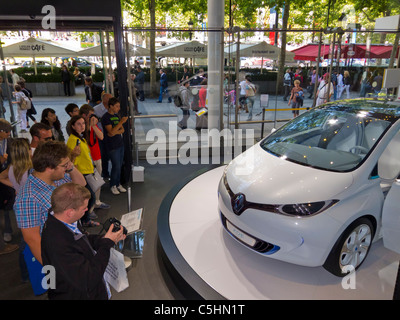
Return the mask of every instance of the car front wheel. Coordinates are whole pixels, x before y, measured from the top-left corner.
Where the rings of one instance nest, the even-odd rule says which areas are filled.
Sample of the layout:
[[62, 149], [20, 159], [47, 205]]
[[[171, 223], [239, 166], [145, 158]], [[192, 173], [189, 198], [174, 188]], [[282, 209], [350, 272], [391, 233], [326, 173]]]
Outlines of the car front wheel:
[[368, 218], [363, 217], [356, 220], [346, 229], [335, 244], [323, 266], [327, 270], [337, 276], [343, 277], [349, 272], [358, 268], [362, 264], [369, 252], [372, 242], [374, 234], [374, 226]]

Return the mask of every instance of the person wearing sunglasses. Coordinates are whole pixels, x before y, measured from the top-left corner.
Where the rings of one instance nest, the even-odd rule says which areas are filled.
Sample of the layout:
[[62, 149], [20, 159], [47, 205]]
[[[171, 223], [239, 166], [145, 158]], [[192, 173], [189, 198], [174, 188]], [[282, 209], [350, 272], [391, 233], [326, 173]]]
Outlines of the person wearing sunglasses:
[[30, 146], [32, 153], [33, 154], [39, 143], [39, 142], [44, 141], [48, 141], [52, 140], [52, 134], [51, 127], [46, 124], [39, 122], [31, 126], [30, 131], [31, 137], [32, 137]]

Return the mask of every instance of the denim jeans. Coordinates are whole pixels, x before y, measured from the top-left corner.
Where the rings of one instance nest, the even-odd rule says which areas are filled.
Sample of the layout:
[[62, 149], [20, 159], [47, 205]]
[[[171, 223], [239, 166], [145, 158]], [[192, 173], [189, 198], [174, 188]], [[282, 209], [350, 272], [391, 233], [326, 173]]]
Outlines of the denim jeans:
[[[82, 223], [88, 223], [90, 220], [90, 213], [89, 215], [90, 210], [95, 204], [95, 194], [91, 188], [89, 184], [86, 184], [86, 190], [87, 188], [91, 195], [91, 197], [88, 202], [88, 209], [85, 213], [83, 217], [81, 219]], [[85, 174], [84, 176], [86, 176]]]
[[255, 97], [253, 96], [248, 96], [246, 100], [249, 111], [248, 119], [246, 120], [252, 120], [253, 111], [253, 107], [255, 102]]
[[121, 170], [124, 157], [124, 146], [119, 147], [119, 148], [111, 150], [108, 151], [108, 155], [112, 165], [111, 172], [110, 183], [110, 187], [116, 186], [120, 185], [120, 182]]
[[168, 89], [163, 87], [160, 87], [159, 97], [158, 101], [162, 102], [163, 96], [165, 93], [167, 96], [170, 103], [171, 99], [171, 98], [168, 92]]
[[181, 120], [179, 121], [180, 125], [182, 125], [183, 128], [187, 128], [187, 122], [190, 116], [190, 111], [186, 109], [181, 108], [182, 110], [183, 116]]

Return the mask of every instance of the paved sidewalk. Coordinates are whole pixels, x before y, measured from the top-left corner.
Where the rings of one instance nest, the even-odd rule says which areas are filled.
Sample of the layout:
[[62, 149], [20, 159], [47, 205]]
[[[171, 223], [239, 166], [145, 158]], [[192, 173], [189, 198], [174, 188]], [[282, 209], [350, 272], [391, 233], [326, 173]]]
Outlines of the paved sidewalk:
[[[138, 101], [141, 115], [135, 119], [135, 140], [139, 145], [139, 149], [144, 150], [149, 145], [155, 142], [153, 137], [149, 135], [149, 131], [153, 129], [160, 129], [168, 139], [169, 136], [170, 124], [171, 121], [171, 128], [176, 126], [176, 124], [182, 117], [182, 111], [175, 106], [173, 102], [169, 103], [167, 98], [164, 98], [162, 103], [157, 103], [158, 98], [146, 98], [145, 101]], [[283, 101], [282, 96], [277, 96], [270, 95], [268, 105], [266, 106], [269, 111], [265, 111], [265, 120], [270, 120], [272, 123], [265, 123], [263, 136], [261, 133], [262, 124], [256, 122], [262, 120], [262, 109], [260, 103], [260, 96], [257, 96], [253, 109], [253, 116], [252, 123], [239, 124], [239, 129], [254, 129], [254, 135], [257, 140], [270, 133], [275, 124], [277, 129], [286, 122], [278, 122], [274, 123], [274, 120], [289, 119], [293, 117], [291, 110], [280, 110], [283, 109], [288, 109], [287, 101]], [[41, 96], [33, 97], [33, 102], [37, 111], [35, 117], [38, 122], [41, 120], [41, 114], [44, 108], [53, 108], [61, 123], [66, 136], [65, 127], [70, 117], [65, 113], [65, 106], [69, 103], [75, 103], [79, 106], [85, 103], [85, 98], [83, 86], [76, 87], [76, 95], [71, 97], [61, 96], [55, 97]], [[224, 103], [224, 127], [233, 130], [235, 127], [233, 123], [235, 118], [234, 107]], [[188, 129], [195, 129], [196, 125], [196, 116], [194, 111], [190, 111], [190, 116], [188, 122]], [[246, 121], [248, 114], [241, 110], [239, 114], [239, 122]], [[306, 96], [303, 107], [311, 107], [313, 100], [308, 98], [308, 93]], [[10, 121], [10, 114], [8, 101], [5, 101], [6, 113], [6, 119]], [[351, 98], [358, 98], [358, 92], [351, 92]], [[30, 134], [23, 134], [19, 133], [18, 135], [30, 138]], [[14, 104], [14, 114], [17, 116], [16, 108]], [[178, 129], [178, 134], [182, 129]], [[18, 127], [18, 133], [21, 128]], [[31, 126], [33, 121], [30, 121]]]

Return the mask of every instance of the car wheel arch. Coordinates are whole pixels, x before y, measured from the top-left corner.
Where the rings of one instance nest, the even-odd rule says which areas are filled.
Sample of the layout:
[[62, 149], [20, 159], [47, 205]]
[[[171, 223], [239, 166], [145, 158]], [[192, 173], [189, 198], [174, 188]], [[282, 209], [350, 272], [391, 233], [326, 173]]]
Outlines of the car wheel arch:
[[[323, 262], [323, 267], [328, 271], [337, 276], [342, 277], [346, 275], [341, 272], [335, 265], [337, 261], [338, 250], [340, 250], [344, 240], [347, 236], [350, 230], [355, 229], [356, 226], [363, 224], [360, 222], [370, 222], [372, 229], [371, 243], [368, 250], [367, 256], [377, 234], [377, 221], [375, 216], [371, 214], [366, 214], [362, 215], [356, 217], [356, 218], [351, 220], [348, 224], [346, 224], [339, 234], [327, 256], [324, 263]], [[355, 268], [357, 269], [365, 260], [367, 255], [362, 262]]]

